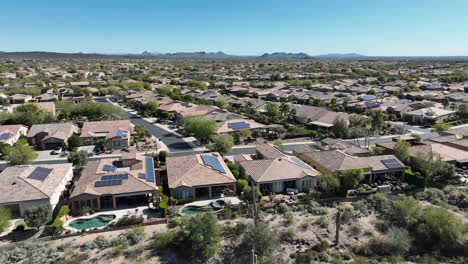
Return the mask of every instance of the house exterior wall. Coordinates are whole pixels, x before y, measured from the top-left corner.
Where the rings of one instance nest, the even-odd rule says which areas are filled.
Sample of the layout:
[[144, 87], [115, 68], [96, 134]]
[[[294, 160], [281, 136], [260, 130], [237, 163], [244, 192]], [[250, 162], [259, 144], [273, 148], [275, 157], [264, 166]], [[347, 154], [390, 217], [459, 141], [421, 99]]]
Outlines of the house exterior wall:
[[73, 171], [71, 167], [68, 172], [65, 175], [61, 182], [56, 186], [55, 191], [51, 196], [50, 198], [50, 202], [53, 208], [57, 205], [63, 192], [66, 188], [67, 183], [71, 181], [73, 177]]
[[[91, 206], [92, 209], [99, 210], [101, 209], [100, 200], [100, 196], [98, 195], [87, 194], [84, 194], [77, 196], [70, 199], [71, 207], [72, 212], [76, 214], [77, 213], [81, 210], [82, 206], [78, 204], [82, 203], [86, 205], [86, 201], [91, 201], [96, 199], [97, 200], [97, 204], [95, 206]], [[92, 201], [91, 204], [92, 205], [93, 205]], [[85, 201], [83, 202], [80, 201]]]
[[[43, 199], [39, 200], [36, 200], [26, 201], [18, 203], [19, 204], [20, 212], [20, 216], [23, 217], [26, 210], [26, 209], [44, 204], [50, 204], [50, 200], [48, 199]], [[56, 208], [54, 207], [56, 206], [52, 206], [52, 209]]]
[[293, 150], [293, 155], [305, 162], [321, 173], [324, 174], [326, 174], [333, 173], [333, 172], [323, 166], [319, 163], [315, 161], [309, 157], [307, 155], [298, 153], [294, 151]]

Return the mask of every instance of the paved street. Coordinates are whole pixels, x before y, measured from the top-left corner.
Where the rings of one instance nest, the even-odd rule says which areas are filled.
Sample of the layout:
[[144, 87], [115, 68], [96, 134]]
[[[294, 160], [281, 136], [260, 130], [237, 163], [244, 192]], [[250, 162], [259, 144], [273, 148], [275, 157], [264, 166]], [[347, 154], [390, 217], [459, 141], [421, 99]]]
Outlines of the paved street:
[[[153, 135], [165, 144], [168, 148], [170, 152], [189, 151], [193, 151], [192, 145], [184, 141], [182, 137], [169, 132], [145, 120], [141, 117], [133, 114], [126, 110], [125, 109], [122, 115], [127, 118], [129, 118], [134, 125], [141, 124], [145, 126], [149, 131]], [[94, 98], [94, 100], [99, 102], [106, 103], [111, 103], [105, 98]]]

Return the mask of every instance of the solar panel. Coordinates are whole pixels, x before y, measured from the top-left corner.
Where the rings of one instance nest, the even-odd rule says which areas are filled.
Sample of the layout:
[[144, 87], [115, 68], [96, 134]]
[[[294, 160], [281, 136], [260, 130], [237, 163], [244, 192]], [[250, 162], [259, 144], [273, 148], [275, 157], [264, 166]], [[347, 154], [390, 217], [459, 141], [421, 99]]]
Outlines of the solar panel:
[[232, 123], [228, 123], [228, 128], [235, 129], [233, 130], [238, 130], [250, 128], [250, 124], [245, 122], [234, 122]]
[[185, 107], [191, 107], [193, 106], [189, 104], [191, 103], [185, 102], [180, 104]]
[[155, 182], [154, 165], [153, 158], [151, 157], [146, 157], [146, 180], [149, 182]]
[[295, 157], [291, 157], [291, 160], [298, 165], [304, 168], [308, 169], [312, 169], [313, 168], [299, 159]]
[[48, 176], [53, 169], [41, 167], [38, 167], [34, 169], [28, 177], [28, 178], [41, 181], [44, 181]]
[[204, 164], [212, 168], [213, 169], [218, 171], [222, 173], [226, 173], [225, 169], [222, 166], [217, 157], [214, 157], [210, 155], [201, 155], [202, 161], [203, 159]]
[[401, 164], [395, 159], [389, 159], [385, 160], [380, 161], [389, 169], [391, 169], [402, 168]]
[[380, 105], [378, 103], [372, 102], [364, 102], [365, 106], [370, 108], [371, 107], [377, 107]]
[[122, 129], [119, 129], [117, 132], [117, 136], [123, 137], [127, 137], [127, 131]]
[[8, 132], [4, 133], [0, 135], [0, 140], [6, 140], [10, 138], [12, 135], [13, 137], [13, 134]]
[[116, 167], [112, 165], [104, 165], [103, 168], [104, 171], [112, 171], [112, 172], [116, 170]]
[[116, 179], [114, 180], [108, 180], [96, 181], [95, 183], [95, 187], [101, 187], [110, 186], [121, 185], [123, 184], [123, 180], [121, 179]]
[[138, 177], [142, 179], [146, 179], [146, 174], [144, 173], [138, 173]]

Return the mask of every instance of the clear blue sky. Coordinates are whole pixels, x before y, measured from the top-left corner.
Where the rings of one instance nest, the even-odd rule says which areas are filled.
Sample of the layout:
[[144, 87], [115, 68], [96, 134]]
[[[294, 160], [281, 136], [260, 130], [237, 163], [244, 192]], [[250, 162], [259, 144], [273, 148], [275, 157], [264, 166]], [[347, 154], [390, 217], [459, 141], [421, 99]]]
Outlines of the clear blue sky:
[[278, 51], [291, 52], [305, 52], [309, 54], [340, 53], [354, 52], [369, 55], [436, 55], [468, 55], [468, 0], [279, 0], [153, 0], [149, 1], [131, 0], [60, 0], [2, 0], [0, 20], [0, 51], [37, 51], [114, 53], [121, 52], [139, 53], [144, 51], [159, 52], [223, 51], [229, 54], [252, 55]]

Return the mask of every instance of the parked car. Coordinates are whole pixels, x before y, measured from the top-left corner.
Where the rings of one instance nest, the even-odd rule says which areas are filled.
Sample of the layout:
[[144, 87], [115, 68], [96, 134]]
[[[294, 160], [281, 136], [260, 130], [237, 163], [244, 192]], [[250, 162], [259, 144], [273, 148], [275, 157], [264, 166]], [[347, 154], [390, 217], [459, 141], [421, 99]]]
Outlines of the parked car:
[[62, 153], [62, 148], [60, 147], [55, 149], [50, 153], [53, 155], [58, 155]]

